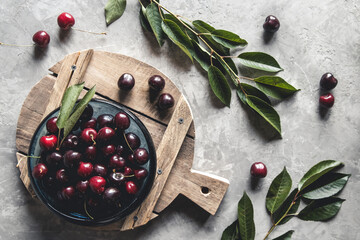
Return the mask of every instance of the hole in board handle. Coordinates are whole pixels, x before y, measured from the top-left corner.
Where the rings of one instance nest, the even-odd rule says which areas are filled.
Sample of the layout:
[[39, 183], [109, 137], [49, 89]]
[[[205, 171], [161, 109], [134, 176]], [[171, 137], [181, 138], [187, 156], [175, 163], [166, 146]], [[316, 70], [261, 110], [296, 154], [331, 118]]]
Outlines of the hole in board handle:
[[205, 195], [206, 195], [210, 194], [210, 189], [206, 187], [202, 186], [201, 189], [201, 193]]

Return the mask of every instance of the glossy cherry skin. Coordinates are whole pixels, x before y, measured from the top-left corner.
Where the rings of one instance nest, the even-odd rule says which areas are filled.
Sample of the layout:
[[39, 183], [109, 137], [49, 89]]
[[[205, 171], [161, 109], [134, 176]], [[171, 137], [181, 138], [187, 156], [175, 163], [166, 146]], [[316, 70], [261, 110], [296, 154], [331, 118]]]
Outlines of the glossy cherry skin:
[[139, 148], [134, 151], [134, 155], [136, 162], [140, 165], [142, 165], [146, 163], [149, 159], [149, 155], [147, 150], [143, 148]]
[[69, 150], [64, 154], [63, 159], [64, 165], [69, 168], [74, 167], [72, 166], [77, 166], [82, 159], [82, 154], [78, 152], [71, 150]]
[[124, 169], [124, 175], [127, 176], [135, 174], [134, 173], [133, 169], [129, 167], [125, 166]]
[[56, 151], [48, 154], [47, 154], [46, 158], [46, 162], [47, 162], [49, 166], [56, 166], [60, 164], [63, 160], [63, 158], [62, 154]]
[[136, 161], [134, 155], [135, 154], [130, 154], [129, 156], [128, 154], [127, 161], [134, 164], [136, 163]]
[[84, 143], [89, 144], [95, 144], [96, 136], [97, 138], [97, 133], [95, 129], [91, 128], [88, 128], [84, 129], [81, 133], [81, 139]]
[[65, 149], [71, 149], [73, 150], [77, 148], [79, 144], [79, 140], [78, 136], [77, 136], [73, 134], [69, 134], [64, 140], [62, 144], [62, 147]]
[[120, 156], [122, 156], [124, 152], [124, 147], [122, 145], [118, 145], [116, 148], [116, 149], [115, 153]]
[[80, 127], [82, 131], [83, 130], [86, 128], [91, 128], [96, 129], [97, 123], [97, 122], [96, 118], [92, 118], [87, 121], [82, 122]]
[[113, 127], [114, 123], [114, 116], [113, 116], [109, 114], [101, 114], [103, 115], [99, 115], [97, 119], [98, 125], [99, 123], [99, 128], [108, 127]]
[[130, 120], [128, 116], [125, 112], [120, 112], [116, 114], [114, 118], [114, 123], [117, 130], [123, 131], [130, 127]]
[[48, 170], [47, 166], [46, 165], [42, 163], [39, 163], [35, 166], [34, 167], [32, 171], [32, 176], [36, 179], [40, 180], [41, 179], [47, 174]]
[[330, 93], [326, 93], [328, 94], [321, 95], [319, 99], [319, 102], [321, 106], [327, 108], [331, 108], [334, 104], [335, 100], [334, 96]]
[[97, 140], [102, 143], [105, 143], [111, 141], [115, 134], [115, 132], [112, 128], [108, 127], [104, 127], [102, 128], [98, 131]]
[[109, 205], [116, 205], [118, 204], [120, 199], [120, 194], [121, 196], [119, 189], [112, 187], [106, 188], [103, 194], [103, 200]]
[[91, 163], [87, 162], [81, 162], [80, 161], [79, 166], [77, 170], [77, 173], [80, 177], [85, 178], [89, 177], [92, 174], [93, 170], [93, 165]]
[[119, 170], [120, 169], [124, 168], [125, 164], [125, 160], [121, 157], [118, 155], [114, 155], [112, 156], [111, 156], [109, 160], [109, 164], [108, 167], [111, 168]]
[[59, 130], [56, 124], [57, 118], [58, 117], [54, 117], [50, 118], [46, 123], [46, 125], [47, 131], [51, 134], [57, 134]]
[[94, 161], [96, 158], [97, 150], [96, 146], [93, 145], [85, 147], [85, 149], [83, 153], [84, 160], [90, 161]]
[[332, 73], [324, 73], [326, 74], [322, 75], [320, 82], [320, 85], [323, 89], [330, 90], [335, 88], [338, 82], [338, 80], [334, 77]]
[[175, 102], [174, 99], [171, 94], [166, 93], [162, 93], [164, 94], [161, 94], [158, 100], [158, 105], [161, 110], [164, 110], [169, 109], [173, 107]]
[[68, 182], [69, 180], [69, 178], [66, 170], [64, 169], [59, 169], [56, 173], [55, 178], [56, 176], [56, 179], [58, 182], [63, 184]]
[[93, 107], [89, 104], [87, 104], [81, 116], [80, 115], [80, 120], [83, 121], [87, 121], [91, 119], [93, 115]]
[[58, 138], [54, 135], [49, 135], [47, 136], [42, 136], [39, 141], [40, 146], [42, 150], [46, 151], [50, 151], [55, 150], [57, 143]]
[[95, 164], [93, 170], [94, 175], [96, 175], [104, 177], [107, 175], [107, 169], [104, 165], [100, 164]]
[[253, 163], [251, 167], [250, 172], [252, 176], [258, 178], [262, 178], [266, 177], [267, 173], [267, 169], [264, 163], [260, 162], [257, 162]]
[[108, 157], [114, 154], [116, 150], [116, 149], [115, 145], [111, 144], [109, 145], [104, 146], [102, 149], [101, 149], [105, 157]]
[[140, 169], [138, 169], [134, 170], [134, 176], [139, 180], [143, 179], [148, 175], [148, 171], [146, 169], [142, 168]]
[[135, 79], [134, 78], [131, 74], [127, 73], [125, 73], [119, 78], [118, 83], [118, 87], [123, 90], [129, 91], [130, 90], [134, 87], [135, 83]]
[[161, 76], [157, 75], [154, 75], [149, 78], [148, 83], [151, 89], [155, 91], [159, 92], [163, 89], [165, 85], [165, 81]]
[[125, 177], [123, 173], [119, 172], [113, 172], [109, 174], [108, 179], [110, 184], [116, 187], [118, 187], [122, 185], [125, 181], [126, 178]]
[[44, 31], [40, 31], [36, 32], [33, 36], [33, 40], [37, 46], [44, 48], [48, 45], [50, 41], [50, 37], [48, 33]]
[[83, 181], [78, 181], [76, 185], [76, 188], [79, 192], [85, 194], [89, 187], [89, 181], [87, 180], [81, 180]]
[[274, 33], [274, 32], [278, 31], [278, 30], [280, 27], [280, 23], [278, 19], [274, 16], [272, 15], [268, 15], [270, 16], [267, 16], [263, 25], [264, 30], [268, 32]]
[[89, 182], [89, 186], [92, 191], [97, 194], [101, 194], [103, 193], [105, 189], [106, 181], [103, 177], [99, 176], [95, 176], [91, 178], [90, 178]]
[[138, 191], [138, 187], [133, 181], [130, 181], [126, 182], [125, 188], [127, 193], [131, 195], [133, 195], [137, 193]]
[[75, 195], [75, 188], [73, 186], [69, 186], [65, 188], [63, 188], [61, 193], [64, 200], [69, 200], [73, 199], [73, 198]]
[[57, 20], [59, 27], [65, 30], [67, 30], [71, 28], [75, 23], [75, 21], [74, 17], [70, 14], [66, 12], [62, 12], [58, 17]]
[[137, 149], [140, 145], [140, 141], [139, 137], [135, 134], [131, 132], [125, 135], [126, 137], [126, 139], [128, 143], [132, 150], [133, 150]]

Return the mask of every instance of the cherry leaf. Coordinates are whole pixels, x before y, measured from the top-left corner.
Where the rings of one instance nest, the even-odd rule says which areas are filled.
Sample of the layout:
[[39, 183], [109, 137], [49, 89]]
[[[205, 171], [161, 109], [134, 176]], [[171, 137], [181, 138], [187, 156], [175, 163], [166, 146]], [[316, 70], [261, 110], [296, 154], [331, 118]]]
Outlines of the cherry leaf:
[[108, 0], [108, 1], [105, 7], [105, 16], [107, 25], [109, 25], [115, 21], [122, 16], [125, 10], [126, 6], [126, 0]]

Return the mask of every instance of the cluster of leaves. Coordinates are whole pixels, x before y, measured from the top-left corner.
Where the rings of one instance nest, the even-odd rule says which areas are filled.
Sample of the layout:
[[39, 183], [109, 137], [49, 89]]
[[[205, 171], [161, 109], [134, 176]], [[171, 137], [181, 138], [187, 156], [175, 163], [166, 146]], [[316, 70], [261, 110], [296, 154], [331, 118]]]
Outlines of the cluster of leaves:
[[[215, 28], [202, 20], [188, 21], [180, 16], [176, 15], [155, 0], [139, 0], [141, 6], [140, 13], [140, 21], [143, 28], [149, 32], [153, 33], [160, 47], [164, 44], [166, 39], [169, 39], [183, 51], [188, 56], [193, 63], [194, 59], [208, 74], [208, 79], [212, 90], [218, 99], [226, 106], [230, 105], [232, 92], [228, 80], [232, 81], [236, 89], [237, 94], [243, 104], [251, 108], [267, 121], [280, 135], [281, 131], [280, 117], [272, 105], [269, 97], [282, 100], [288, 97], [298, 90], [280, 77], [276, 76], [264, 76], [253, 78], [239, 76], [237, 67], [232, 59], [237, 58], [241, 65], [249, 68], [273, 74], [283, 70], [275, 59], [271, 56], [265, 53], [259, 52], [244, 52], [237, 56], [230, 56], [230, 49], [247, 46], [247, 41], [232, 32]], [[123, 13], [126, 4], [126, 0], [110, 0], [106, 7], [106, 20], [108, 24], [117, 19]], [[240, 79], [245, 79], [255, 83], [256, 86], [240, 82]]]
[[[285, 167], [281, 173], [275, 178], [271, 184], [266, 197], [266, 207], [273, 224], [264, 239], [266, 239], [276, 226], [284, 224], [294, 217], [307, 221], [325, 221], [335, 216], [339, 211], [344, 200], [334, 196], [340, 193], [345, 186], [350, 176], [349, 174], [343, 174], [334, 171], [343, 166], [341, 162], [330, 160], [326, 160], [320, 162], [312, 167], [302, 178], [295, 189], [291, 192], [292, 184], [292, 180]], [[255, 237], [255, 226], [253, 218], [254, 213], [252, 203], [245, 191], [244, 194], [238, 204], [238, 219], [225, 229], [222, 235], [222, 240], [253, 240]], [[290, 240], [294, 231], [290, 230], [284, 234], [273, 240]], [[301, 199], [306, 205], [302, 210], [298, 212]]]
[[[90, 100], [91, 100], [95, 93], [95, 85], [90, 89], [81, 100], [77, 102], [79, 96], [84, 87], [84, 83], [83, 83], [73, 85], [66, 89], [62, 99], [58, 118], [56, 124], [59, 129], [59, 136], [62, 131], [62, 137], [63, 141], [66, 137], [72, 130], [78, 121]], [[62, 143], [62, 141], [57, 147], [59, 148]]]

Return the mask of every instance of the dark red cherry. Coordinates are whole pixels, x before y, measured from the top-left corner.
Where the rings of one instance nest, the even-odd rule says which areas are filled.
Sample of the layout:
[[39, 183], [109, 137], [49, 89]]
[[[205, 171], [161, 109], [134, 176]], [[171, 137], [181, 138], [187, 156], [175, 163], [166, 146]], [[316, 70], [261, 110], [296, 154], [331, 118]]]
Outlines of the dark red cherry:
[[114, 123], [114, 117], [112, 115], [108, 114], [101, 114], [103, 115], [99, 115], [97, 119], [97, 123], [99, 124], [99, 128], [108, 127], [113, 127]]
[[59, 169], [56, 173], [55, 178], [56, 176], [56, 179], [58, 182], [63, 184], [68, 182], [69, 180], [69, 178], [66, 170], [64, 169]]
[[89, 144], [95, 144], [95, 140], [97, 136], [97, 133], [95, 129], [91, 128], [87, 128], [83, 130], [81, 134], [81, 138], [84, 143]]
[[57, 143], [57, 137], [54, 135], [49, 135], [47, 136], [42, 136], [39, 141], [39, 144], [42, 150], [46, 151], [50, 151], [55, 150]]
[[36, 32], [33, 36], [33, 40], [37, 46], [42, 47], [47, 47], [47, 45], [48, 45], [50, 41], [50, 37], [48, 33], [44, 31], [40, 31]]
[[93, 115], [93, 107], [89, 104], [88, 103], [84, 110], [81, 116], [80, 115], [80, 120], [84, 122], [85, 121], [87, 121], [91, 119]]
[[111, 144], [109, 145], [104, 146], [102, 149], [101, 149], [103, 153], [106, 156], [104, 157], [108, 157], [114, 154], [116, 150], [116, 149], [115, 145]]
[[95, 164], [93, 170], [94, 175], [96, 175], [104, 177], [107, 175], [107, 169], [104, 165], [100, 164]]
[[122, 169], [125, 165], [125, 160], [121, 157], [118, 155], [114, 155], [110, 157], [109, 162], [109, 168], [118, 169], [116, 170]]
[[83, 181], [78, 181], [76, 185], [76, 189], [81, 193], [84, 193], [82, 194], [86, 193], [86, 192], [89, 187], [89, 181], [87, 180], [81, 180]]
[[135, 174], [134, 173], [132, 168], [126, 166], [125, 168], [124, 166], [124, 175], [127, 176]]
[[130, 127], [130, 120], [128, 116], [125, 112], [120, 112], [116, 114], [114, 118], [115, 128], [116, 126], [117, 130], [123, 131]]
[[165, 81], [161, 76], [157, 75], [154, 75], [149, 78], [148, 83], [150, 87], [152, 90], [160, 92], [164, 87], [165, 85]]
[[120, 195], [121, 195], [119, 190], [118, 189], [113, 187], [106, 188], [103, 194], [103, 200], [109, 205], [117, 205], [119, 203], [120, 199]]
[[253, 163], [251, 167], [250, 172], [252, 176], [258, 178], [262, 178], [266, 177], [267, 173], [267, 169], [264, 163], [260, 162], [257, 162]]
[[91, 178], [90, 178], [89, 182], [89, 186], [92, 191], [97, 194], [101, 194], [103, 193], [105, 189], [106, 181], [103, 177], [99, 176], [95, 176]]
[[97, 123], [97, 122], [96, 118], [91, 118], [90, 120], [82, 122], [80, 127], [82, 131], [83, 130], [86, 128], [91, 128], [96, 129]]
[[92, 145], [85, 147], [84, 153], [83, 154], [84, 160], [89, 161], [94, 161], [96, 158], [97, 150], [96, 146]]
[[338, 82], [336, 78], [332, 75], [334, 74], [329, 73], [325, 73], [321, 78], [320, 82], [320, 86], [325, 89], [328, 90], [334, 89], [336, 86]]
[[55, 176], [52, 176], [48, 174], [47, 175], [43, 177], [43, 183], [45, 187], [46, 188], [50, 191], [54, 190], [56, 186], [56, 180]]
[[87, 178], [88, 177], [92, 174], [93, 170], [93, 165], [91, 163], [87, 162], [81, 162], [80, 161], [79, 166], [77, 170], [78, 175], [83, 178]]
[[63, 161], [65, 166], [69, 168], [74, 167], [72, 166], [77, 166], [82, 159], [82, 154], [78, 152], [76, 152], [72, 150], [67, 150], [69, 151], [66, 151], [63, 157]]
[[34, 167], [32, 171], [32, 176], [36, 179], [41, 179], [47, 174], [48, 170], [47, 166], [46, 165], [42, 163], [39, 163], [35, 166]]
[[59, 27], [65, 30], [67, 30], [71, 28], [75, 23], [75, 21], [74, 17], [70, 14], [66, 12], [62, 12], [58, 17], [57, 20]]
[[134, 155], [135, 154], [130, 154], [129, 156], [128, 154], [127, 161], [129, 161], [131, 163], [135, 164], [136, 162]]
[[146, 149], [142, 148], [139, 148], [134, 151], [134, 156], [137, 163], [141, 165], [145, 164], [149, 159], [148, 151]]
[[138, 186], [132, 181], [128, 181], [127, 183], [126, 181], [126, 185], [125, 188], [128, 194], [133, 195], [137, 193], [138, 191]]
[[46, 162], [50, 165], [48, 166], [56, 166], [63, 161], [63, 155], [56, 151], [54, 152], [50, 152], [52, 153], [47, 154], [46, 158]]
[[73, 186], [69, 186], [67, 187], [62, 189], [62, 195], [64, 200], [70, 200], [74, 197], [75, 193], [75, 188]]
[[57, 118], [58, 117], [53, 117], [49, 119], [46, 124], [47, 131], [51, 134], [57, 134], [59, 129], [58, 128], [56, 124]]
[[263, 27], [265, 31], [274, 33], [274, 32], [278, 31], [279, 27], [280, 27], [280, 23], [278, 19], [274, 16], [272, 15], [268, 15], [270, 16], [267, 16], [263, 25]]
[[124, 152], [124, 147], [122, 145], [118, 145], [116, 148], [116, 152], [115, 153], [120, 156], [122, 156], [122, 155]]
[[102, 143], [105, 143], [111, 141], [115, 134], [115, 132], [112, 128], [108, 127], [104, 127], [102, 128], [98, 131], [97, 140]]
[[73, 134], [69, 134], [64, 140], [62, 144], [62, 147], [65, 149], [71, 149], [73, 150], [77, 148], [79, 144], [79, 140], [78, 136], [77, 136]]
[[162, 93], [164, 94], [161, 94], [158, 100], [158, 105], [161, 110], [164, 110], [172, 108], [174, 105], [175, 101], [171, 94], [166, 93]]
[[148, 171], [146, 169], [142, 168], [140, 169], [138, 169], [134, 170], [134, 176], [139, 180], [143, 179], [148, 175]]
[[134, 87], [135, 83], [135, 79], [134, 78], [131, 74], [127, 73], [125, 73], [119, 78], [118, 83], [118, 87], [123, 90], [129, 91], [130, 90]]
[[132, 150], [133, 150], [137, 149], [140, 145], [140, 141], [139, 137], [135, 134], [131, 132], [130, 132], [126, 134], [126, 139]]
[[321, 106], [327, 108], [331, 108], [334, 104], [335, 99], [333, 95], [330, 93], [326, 93], [328, 94], [321, 95], [319, 99], [319, 102]]
[[123, 173], [117, 172], [113, 172], [109, 174], [108, 179], [111, 185], [118, 187], [122, 185], [125, 181], [126, 178], [125, 177]]

